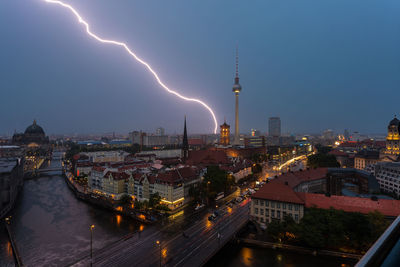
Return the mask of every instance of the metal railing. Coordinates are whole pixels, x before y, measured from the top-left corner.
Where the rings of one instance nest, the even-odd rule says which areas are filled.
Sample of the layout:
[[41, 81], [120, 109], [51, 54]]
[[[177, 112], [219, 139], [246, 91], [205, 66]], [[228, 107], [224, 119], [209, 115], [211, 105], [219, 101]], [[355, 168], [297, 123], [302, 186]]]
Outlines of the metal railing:
[[400, 215], [395, 220], [386, 230], [361, 259], [355, 266], [358, 267], [381, 266], [384, 262], [390, 258], [392, 254], [392, 250], [396, 243], [400, 242]]

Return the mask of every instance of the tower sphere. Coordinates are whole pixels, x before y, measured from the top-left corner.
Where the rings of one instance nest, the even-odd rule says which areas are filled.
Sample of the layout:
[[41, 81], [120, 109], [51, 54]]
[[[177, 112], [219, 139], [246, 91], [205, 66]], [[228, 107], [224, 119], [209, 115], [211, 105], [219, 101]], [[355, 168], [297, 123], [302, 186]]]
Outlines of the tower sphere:
[[242, 89], [240, 84], [239, 83], [235, 83], [233, 86], [233, 87], [232, 91], [236, 93], [239, 93]]

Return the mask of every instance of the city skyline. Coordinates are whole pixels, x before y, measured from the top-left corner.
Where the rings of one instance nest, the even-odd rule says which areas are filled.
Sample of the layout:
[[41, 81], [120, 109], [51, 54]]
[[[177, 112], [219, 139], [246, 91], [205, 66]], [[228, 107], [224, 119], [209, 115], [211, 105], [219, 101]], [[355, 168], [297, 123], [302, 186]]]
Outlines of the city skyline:
[[[154, 4], [137, 2], [112, 7], [106, 2], [96, 2], [99, 10], [93, 11], [91, 2], [70, 1], [90, 22], [96, 31], [125, 41], [151, 63], [167, 84], [183, 93], [205, 100], [215, 111], [220, 125], [227, 116], [227, 123], [234, 126], [234, 109], [231, 85], [234, 74], [235, 43], [239, 44], [241, 51], [241, 81], [246, 90], [241, 96], [240, 133], [248, 132], [252, 127], [266, 133], [268, 117], [281, 116], [283, 132], [320, 132], [328, 128], [341, 132], [345, 128], [361, 132], [384, 132], [386, 119], [400, 113], [396, 108], [399, 62], [400, 55], [396, 48], [400, 42], [399, 36], [392, 34], [392, 26], [400, 23], [392, 11], [400, 4], [392, 0], [381, 4], [357, 0], [344, 11], [345, 0], [334, 4], [305, 2], [289, 5], [258, 2], [251, 6], [237, 2], [230, 6], [226, 2], [197, 4], [185, 3], [178, 6], [184, 11], [197, 10], [192, 18], [183, 12], [174, 18], [167, 17], [168, 12], [153, 11]], [[0, 3], [1, 25], [15, 25], [11, 28], [0, 27], [4, 41], [0, 54], [6, 59], [0, 65], [4, 78], [0, 83], [3, 92], [1, 114], [11, 114], [2, 118], [1, 135], [23, 130], [33, 119], [39, 120], [49, 133], [129, 132], [136, 129], [151, 130], [158, 125], [163, 125], [167, 132], [181, 132], [181, 117], [187, 113], [192, 133], [212, 133], [212, 124], [208, 114], [200, 107], [180, 101], [161, 92], [159, 87], [143, 68], [112, 47], [100, 45], [89, 39], [69, 13], [39, 1]], [[214, 22], [197, 23], [197, 19], [208, 12]], [[365, 108], [373, 93], [376, 109]], [[167, 10], [176, 8], [178, 4], [157, 3]], [[253, 15], [238, 21], [233, 18], [241, 13]], [[214, 43], [196, 41], [202, 36], [214, 39]], [[273, 16], [272, 12], [279, 12], [280, 17]], [[207, 31], [212, 25], [216, 31]], [[185, 19], [187, 25], [179, 25]], [[342, 17], [336, 16], [340, 9]], [[364, 8], [358, 13], [361, 3]]]

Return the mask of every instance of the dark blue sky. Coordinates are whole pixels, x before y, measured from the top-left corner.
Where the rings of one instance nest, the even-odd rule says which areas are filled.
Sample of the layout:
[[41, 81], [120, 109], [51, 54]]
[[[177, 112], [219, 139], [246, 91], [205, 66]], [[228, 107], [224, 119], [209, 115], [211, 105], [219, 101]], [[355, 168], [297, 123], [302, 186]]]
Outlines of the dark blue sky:
[[[289, 0], [285, 1], [265, 0], [240, 1], [236, 0], [217, 0], [187, 1], [183, 0], [115, 1], [103, 0], [65, 1], [74, 5], [92, 26], [92, 30], [102, 36], [127, 42], [131, 49], [152, 65], [166, 84], [185, 95], [202, 99], [214, 109], [221, 124], [224, 118], [233, 126], [234, 98], [231, 88], [233, 83], [235, 45], [239, 44], [240, 62], [240, 78], [243, 89], [240, 98], [240, 128], [242, 133], [254, 128], [266, 132], [268, 116], [281, 116], [283, 131], [298, 132], [316, 132], [329, 128], [341, 131], [346, 128], [363, 132], [385, 132], [388, 121], [400, 111], [400, 1], [352, 0]], [[38, 0], [0, 0], [0, 134], [11, 134], [14, 130], [21, 131], [36, 118], [48, 133], [62, 133], [127, 132], [136, 129], [152, 131], [159, 126], [166, 128], [168, 133], [181, 132], [184, 114], [188, 115], [188, 126], [191, 133], [212, 132], [213, 126], [209, 113], [199, 105], [182, 101], [164, 91], [143, 67], [132, 59], [120, 48], [101, 44], [88, 37], [71, 13], [61, 7]]]

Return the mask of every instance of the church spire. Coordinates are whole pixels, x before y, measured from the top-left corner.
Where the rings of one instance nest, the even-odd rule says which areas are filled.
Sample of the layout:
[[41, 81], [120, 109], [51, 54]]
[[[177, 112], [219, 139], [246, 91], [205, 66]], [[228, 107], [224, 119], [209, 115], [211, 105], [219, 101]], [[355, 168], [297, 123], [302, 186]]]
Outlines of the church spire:
[[188, 157], [188, 153], [189, 149], [188, 140], [187, 132], [186, 121], [186, 117], [185, 115], [184, 122], [184, 132], [183, 136], [182, 151], [182, 156], [183, 160], [186, 160]]

